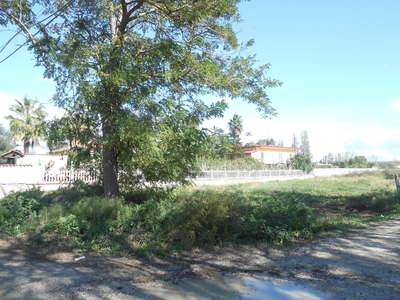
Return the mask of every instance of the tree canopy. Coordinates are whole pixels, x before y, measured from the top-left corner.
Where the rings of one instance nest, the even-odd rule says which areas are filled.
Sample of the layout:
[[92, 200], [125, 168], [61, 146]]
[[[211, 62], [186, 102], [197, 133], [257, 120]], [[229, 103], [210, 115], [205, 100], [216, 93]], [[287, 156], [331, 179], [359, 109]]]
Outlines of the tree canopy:
[[238, 43], [232, 24], [241, 21], [237, 5], [241, 0], [98, 0], [20, 1], [4, 0], [0, 5], [0, 25], [11, 27], [16, 26], [26, 37], [39, 65], [45, 66], [45, 77], [52, 78], [57, 84], [57, 93], [53, 99], [58, 105], [76, 114], [90, 116], [99, 133], [90, 137], [98, 154], [102, 155], [105, 196], [118, 197], [120, 183], [145, 182], [184, 182], [188, 175], [196, 173], [198, 157], [205, 155], [207, 134], [201, 127], [202, 121], [214, 117], [221, 117], [228, 105], [222, 100], [207, 104], [201, 99], [205, 94], [244, 100], [253, 105], [266, 117], [277, 114], [272, 107], [266, 89], [282, 84], [266, 75], [270, 65], [259, 65], [254, 55], [247, 54], [246, 48], [254, 42]]

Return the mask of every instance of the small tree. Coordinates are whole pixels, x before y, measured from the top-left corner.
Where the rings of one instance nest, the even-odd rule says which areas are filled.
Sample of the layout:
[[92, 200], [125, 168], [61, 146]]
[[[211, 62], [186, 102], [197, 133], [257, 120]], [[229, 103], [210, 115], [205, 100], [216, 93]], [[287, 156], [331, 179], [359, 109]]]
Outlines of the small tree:
[[300, 135], [301, 141], [300, 153], [301, 153], [307, 156], [311, 159], [312, 159], [312, 155], [311, 152], [309, 139], [307, 131], [303, 130]]
[[17, 104], [11, 106], [10, 111], [15, 115], [10, 115], [5, 118], [10, 121], [10, 131], [13, 136], [23, 142], [24, 154], [29, 154], [30, 149], [33, 148], [34, 144], [39, 142], [39, 138], [45, 138], [46, 134], [46, 128], [45, 117], [48, 115], [45, 111], [44, 106], [37, 101], [24, 97], [22, 101], [16, 100]]
[[299, 144], [297, 138], [295, 134], [293, 134], [292, 147], [297, 148]]
[[257, 142], [257, 144], [262, 145], [269, 145], [276, 146], [276, 141], [272, 138], [268, 138], [266, 139], [262, 139]]
[[354, 168], [367, 168], [368, 166], [368, 161], [366, 157], [364, 156], [356, 156], [353, 158], [349, 159], [349, 167]]
[[294, 169], [302, 170], [303, 171], [308, 173], [312, 171], [315, 167], [315, 164], [311, 162], [311, 158], [305, 154], [299, 153], [293, 157], [291, 162]]

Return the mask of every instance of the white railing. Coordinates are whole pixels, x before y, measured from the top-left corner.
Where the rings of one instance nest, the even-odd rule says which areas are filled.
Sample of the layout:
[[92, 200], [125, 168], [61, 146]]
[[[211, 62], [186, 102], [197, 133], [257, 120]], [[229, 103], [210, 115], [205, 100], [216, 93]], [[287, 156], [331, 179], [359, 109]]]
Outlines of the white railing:
[[207, 180], [215, 180], [246, 179], [254, 179], [264, 178], [287, 177], [292, 177], [297, 176], [295, 177], [307, 175], [308, 174], [300, 170], [291, 170], [283, 169], [281, 170], [213, 170], [203, 171], [203, 174], [197, 177], [196, 179]]
[[[12, 184], [30, 184], [63, 183], [69, 183], [78, 180], [88, 183], [99, 182], [99, 177], [98, 172], [94, 171], [76, 170], [54, 170], [44, 171], [42, 168], [29, 166], [24, 167], [20, 166], [16, 166], [12, 167], [0, 168], [0, 182]], [[307, 174], [299, 170], [287, 170], [284, 169], [280, 170], [211, 170], [203, 171], [203, 174], [193, 179], [194, 181], [198, 180], [202, 181], [223, 180], [238, 180], [247, 179], [251, 180], [256, 179], [295, 177], [306, 175]]]
[[45, 171], [41, 179], [41, 182], [46, 183], [54, 183], [58, 182], [60, 183], [69, 182], [73, 182], [77, 180], [80, 180], [87, 183], [97, 182], [99, 179], [98, 173], [84, 170], [61, 170], [56, 172], [52, 171]]

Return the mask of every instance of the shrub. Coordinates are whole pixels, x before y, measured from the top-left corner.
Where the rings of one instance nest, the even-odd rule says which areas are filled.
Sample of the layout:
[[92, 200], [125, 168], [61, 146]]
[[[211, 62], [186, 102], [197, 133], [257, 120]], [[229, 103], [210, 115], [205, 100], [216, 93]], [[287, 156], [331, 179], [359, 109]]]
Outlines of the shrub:
[[311, 158], [308, 156], [304, 154], [298, 153], [292, 159], [292, 164], [295, 169], [301, 170], [305, 172], [310, 172], [315, 168], [315, 164], [311, 162]]
[[28, 225], [28, 223], [35, 219], [39, 210], [42, 205], [35, 199], [42, 193], [38, 190], [27, 191], [29, 192], [11, 194], [6, 197], [0, 201], [0, 233], [11, 235], [16, 234], [23, 232]]

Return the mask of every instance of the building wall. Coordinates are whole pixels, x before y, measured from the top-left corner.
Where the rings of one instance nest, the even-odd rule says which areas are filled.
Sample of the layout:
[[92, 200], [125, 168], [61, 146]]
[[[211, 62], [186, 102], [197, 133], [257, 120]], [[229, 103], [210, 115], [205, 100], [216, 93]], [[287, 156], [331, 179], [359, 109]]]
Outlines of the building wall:
[[255, 152], [251, 153], [251, 156], [267, 164], [271, 164], [286, 163], [287, 159], [291, 159], [295, 154], [295, 150], [289, 150], [283, 149], [285, 150], [269, 149], [262, 149], [258, 148]]

